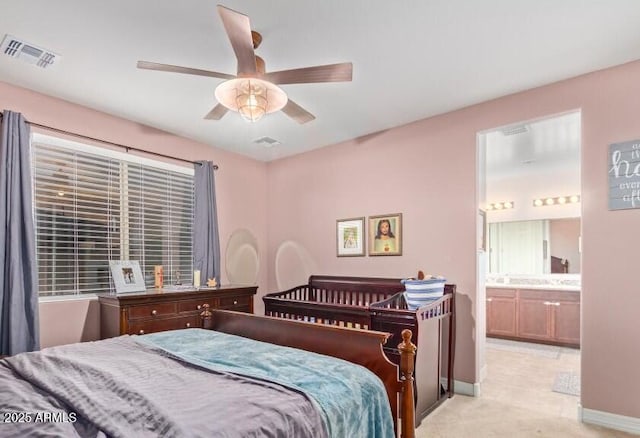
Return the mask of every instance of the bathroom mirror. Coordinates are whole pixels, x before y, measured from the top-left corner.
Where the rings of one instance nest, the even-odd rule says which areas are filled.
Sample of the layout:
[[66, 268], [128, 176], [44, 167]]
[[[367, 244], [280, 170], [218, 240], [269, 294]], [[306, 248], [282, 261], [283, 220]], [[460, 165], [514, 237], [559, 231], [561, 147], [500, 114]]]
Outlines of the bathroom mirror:
[[580, 218], [562, 218], [560, 219], [547, 219], [539, 220], [489, 223], [487, 232], [488, 258], [488, 272], [492, 274], [580, 274]]
[[232, 233], [227, 245], [226, 254], [226, 271], [229, 282], [236, 285], [253, 285], [257, 284], [259, 269], [258, 245], [255, 237], [249, 230], [243, 229], [239, 229]]

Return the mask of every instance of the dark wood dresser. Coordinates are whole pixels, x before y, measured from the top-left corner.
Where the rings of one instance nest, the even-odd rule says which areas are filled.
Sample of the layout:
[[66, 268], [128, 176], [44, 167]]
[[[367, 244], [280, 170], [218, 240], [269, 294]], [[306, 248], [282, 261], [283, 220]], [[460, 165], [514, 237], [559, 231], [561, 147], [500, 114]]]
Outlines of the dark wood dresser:
[[100, 306], [101, 324], [101, 339], [127, 334], [141, 334], [201, 326], [201, 320], [200, 316], [202, 305], [206, 303], [213, 309], [225, 309], [253, 313], [253, 297], [256, 293], [258, 286], [235, 286], [231, 285], [214, 288], [173, 290], [167, 289], [152, 289], [142, 292], [119, 294], [98, 294]]

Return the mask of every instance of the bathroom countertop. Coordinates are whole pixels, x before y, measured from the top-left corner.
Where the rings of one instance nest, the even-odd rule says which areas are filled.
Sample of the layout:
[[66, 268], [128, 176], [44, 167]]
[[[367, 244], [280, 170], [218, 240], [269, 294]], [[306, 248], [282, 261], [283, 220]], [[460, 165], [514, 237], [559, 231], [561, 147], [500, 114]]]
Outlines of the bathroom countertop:
[[564, 291], [569, 291], [580, 292], [581, 287], [577, 285], [569, 285], [547, 284], [533, 284], [511, 283], [487, 283], [484, 285], [488, 288], [517, 289], [545, 290]]

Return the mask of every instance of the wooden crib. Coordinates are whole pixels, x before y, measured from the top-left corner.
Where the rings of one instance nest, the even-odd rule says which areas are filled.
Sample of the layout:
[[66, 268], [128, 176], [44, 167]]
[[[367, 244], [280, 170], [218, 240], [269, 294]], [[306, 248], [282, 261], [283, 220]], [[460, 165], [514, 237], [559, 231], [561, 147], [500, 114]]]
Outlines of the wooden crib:
[[312, 275], [307, 284], [284, 291], [267, 294], [263, 297], [266, 315], [289, 319], [388, 332], [392, 334], [384, 349], [387, 356], [393, 363], [399, 364], [400, 356], [396, 347], [402, 340], [401, 333], [403, 329], [410, 329], [414, 334], [414, 342], [418, 348], [415, 365], [416, 425], [442, 402], [453, 395], [453, 372], [455, 345], [455, 285], [445, 285], [445, 292], [442, 298], [416, 310], [409, 309], [404, 298], [404, 288], [399, 279]]

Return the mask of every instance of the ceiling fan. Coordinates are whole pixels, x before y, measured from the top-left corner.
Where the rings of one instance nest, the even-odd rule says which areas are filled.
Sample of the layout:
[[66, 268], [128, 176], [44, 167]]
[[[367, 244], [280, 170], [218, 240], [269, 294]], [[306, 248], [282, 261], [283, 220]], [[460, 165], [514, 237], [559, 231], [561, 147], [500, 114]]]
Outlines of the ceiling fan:
[[213, 120], [220, 120], [229, 110], [238, 112], [248, 121], [256, 121], [266, 114], [281, 110], [288, 116], [302, 125], [316, 118], [313, 115], [288, 98], [286, 94], [278, 85], [289, 84], [333, 82], [352, 81], [352, 63], [345, 63], [317, 66], [272, 72], [266, 72], [264, 60], [254, 53], [254, 49], [258, 47], [262, 40], [261, 34], [251, 30], [250, 21], [248, 16], [218, 4], [217, 9], [237, 58], [237, 76], [218, 72], [146, 61], [138, 61], [137, 68], [220, 78], [227, 80], [216, 87], [215, 95], [219, 103], [203, 118]]

